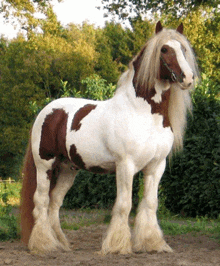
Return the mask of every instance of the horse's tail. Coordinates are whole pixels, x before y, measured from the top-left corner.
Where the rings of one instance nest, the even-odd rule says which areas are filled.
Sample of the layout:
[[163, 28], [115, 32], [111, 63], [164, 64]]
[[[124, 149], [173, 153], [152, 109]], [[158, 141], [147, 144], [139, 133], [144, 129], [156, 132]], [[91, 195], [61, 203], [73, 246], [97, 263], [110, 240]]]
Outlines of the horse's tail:
[[31, 145], [31, 138], [30, 138], [28, 146], [25, 157], [23, 171], [22, 170], [23, 176], [22, 188], [21, 195], [21, 209], [20, 207], [21, 215], [21, 241], [25, 243], [27, 245], [34, 225], [34, 218], [32, 212], [33, 214], [34, 204], [33, 198], [36, 188], [37, 184], [36, 175], [36, 169], [34, 161], [33, 156]]

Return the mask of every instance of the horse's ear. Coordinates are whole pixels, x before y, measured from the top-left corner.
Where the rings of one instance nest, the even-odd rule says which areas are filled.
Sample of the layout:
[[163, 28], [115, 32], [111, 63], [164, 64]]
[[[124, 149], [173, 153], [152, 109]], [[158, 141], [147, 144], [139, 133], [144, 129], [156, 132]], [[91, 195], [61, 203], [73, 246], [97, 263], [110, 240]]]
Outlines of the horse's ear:
[[162, 31], [163, 27], [160, 21], [158, 21], [156, 25], [155, 33], [157, 34], [158, 33], [161, 31]]
[[177, 31], [178, 32], [181, 34], [183, 34], [183, 28], [184, 30], [183, 23], [182, 23], [178, 26]]

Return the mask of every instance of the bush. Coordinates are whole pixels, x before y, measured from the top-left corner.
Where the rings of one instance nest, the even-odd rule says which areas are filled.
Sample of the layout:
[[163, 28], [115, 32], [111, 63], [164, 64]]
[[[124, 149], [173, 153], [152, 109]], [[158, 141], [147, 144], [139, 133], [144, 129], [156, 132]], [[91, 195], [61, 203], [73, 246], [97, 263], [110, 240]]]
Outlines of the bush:
[[115, 177], [114, 175], [100, 175], [81, 170], [77, 175], [73, 186], [67, 194], [64, 201], [64, 207], [69, 209], [76, 208], [107, 208], [112, 205], [115, 199], [116, 192]]
[[[92, 173], [87, 171], [81, 170], [77, 175], [74, 184], [67, 194], [64, 201], [64, 207], [69, 209], [80, 208], [112, 208], [115, 201], [116, 195], [116, 182], [114, 174], [105, 174], [101, 175]], [[133, 207], [136, 208], [138, 201], [138, 197], [139, 183], [140, 175], [138, 175], [134, 178], [133, 191]]]
[[166, 201], [165, 203], [169, 210], [176, 213], [180, 213], [184, 215], [193, 217], [206, 215], [210, 217], [217, 217], [220, 212], [220, 178], [219, 180], [220, 172], [220, 101], [218, 97], [219, 86], [213, 83], [203, 74], [203, 82], [198, 87], [192, 95], [193, 101], [193, 116], [189, 116], [187, 129], [184, 144], [184, 149], [182, 153], [174, 157], [171, 167], [167, 167], [166, 171], [162, 180], [163, 192], [166, 196]]
[[17, 218], [12, 214], [11, 213], [11, 206], [9, 205], [3, 206], [5, 207], [0, 206], [0, 241], [5, 241], [11, 239], [15, 239], [19, 237], [18, 229]]
[[11, 198], [12, 197], [17, 197], [20, 193], [20, 188], [21, 184], [19, 183], [6, 185], [1, 183], [0, 186], [0, 200], [1, 198], [0, 207], [0, 241], [3, 241], [11, 239], [15, 239], [19, 237], [17, 218], [12, 213], [12, 205], [10, 204]]

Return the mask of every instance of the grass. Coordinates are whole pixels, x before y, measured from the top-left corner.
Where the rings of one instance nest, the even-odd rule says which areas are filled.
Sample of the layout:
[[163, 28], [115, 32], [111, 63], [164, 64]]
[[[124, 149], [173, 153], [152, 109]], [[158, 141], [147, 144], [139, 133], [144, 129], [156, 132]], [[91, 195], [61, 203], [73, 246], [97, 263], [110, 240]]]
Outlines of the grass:
[[219, 239], [220, 236], [220, 224], [219, 220], [211, 220], [207, 218], [202, 217], [198, 217], [194, 219], [181, 219], [179, 218], [175, 220], [174, 217], [170, 217], [170, 219], [165, 219], [160, 221], [160, 225], [165, 235], [180, 235], [190, 233], [199, 233], [205, 235], [212, 235]]
[[61, 214], [60, 217], [61, 221], [61, 225], [63, 229], [75, 230], [79, 230], [81, 228], [85, 226], [89, 226], [95, 224], [103, 224], [105, 221], [105, 217], [109, 215], [107, 210], [94, 210], [86, 209], [88, 210], [83, 209], [81, 210], [73, 211], [67, 211], [61, 210]]
[[[160, 218], [161, 218], [159, 222], [162, 229], [165, 235], [181, 235], [191, 233], [197, 235], [197, 234], [208, 235], [211, 237], [220, 241], [220, 219], [212, 220], [205, 217], [189, 218], [183, 218], [175, 215], [171, 215], [162, 218], [160, 213]], [[111, 219], [110, 211], [102, 210], [78, 210], [76, 211], [66, 211], [64, 216], [61, 215], [61, 219], [62, 229], [77, 230], [85, 226], [89, 226], [95, 224], [102, 224], [104, 223], [109, 224]], [[134, 218], [132, 215], [130, 218], [130, 223], [133, 228], [134, 225]], [[72, 215], [71, 212], [75, 212]]]
[[[212, 220], [205, 217], [189, 218], [183, 218], [177, 215], [172, 215], [164, 206], [163, 202], [160, 202], [158, 213], [158, 218], [160, 222], [160, 225], [165, 235], [180, 235], [189, 233], [196, 234], [205, 234], [220, 241], [220, 216], [219, 219]], [[0, 183], [0, 241], [3, 241], [11, 239], [15, 239], [19, 237], [18, 222], [18, 218], [14, 215], [12, 211], [14, 208], [18, 208], [20, 201], [20, 195], [21, 183]], [[61, 209], [60, 217], [61, 219], [61, 225], [63, 229], [74, 230], [78, 230], [83, 227], [95, 224], [100, 224], [109, 223], [111, 219], [110, 210], [93, 210], [89, 209], [75, 210], [68, 210]], [[130, 221], [132, 227], [134, 224], [134, 216], [131, 214]]]

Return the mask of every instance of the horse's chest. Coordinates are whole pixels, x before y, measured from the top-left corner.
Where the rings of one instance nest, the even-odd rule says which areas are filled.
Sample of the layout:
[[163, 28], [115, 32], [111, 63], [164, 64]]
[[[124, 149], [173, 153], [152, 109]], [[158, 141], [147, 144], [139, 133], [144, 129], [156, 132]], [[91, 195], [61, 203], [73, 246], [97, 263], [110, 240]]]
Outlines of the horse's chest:
[[169, 127], [158, 130], [153, 130], [148, 134], [142, 147], [141, 147], [138, 142], [136, 146], [136, 151], [134, 154], [134, 159], [139, 167], [141, 169], [147, 165], [150, 161], [155, 160], [162, 160], [166, 158], [170, 152], [173, 144], [174, 137], [170, 127]]
[[128, 156], [133, 160], [138, 170], [143, 169], [151, 160], [156, 159], [160, 160], [166, 158], [170, 151], [172, 147], [174, 138], [172, 131], [170, 127], [164, 127], [162, 122], [163, 118], [162, 116], [157, 114], [153, 115], [135, 115], [126, 120], [126, 117], [120, 118], [120, 121], [114, 124], [114, 132], [108, 136], [107, 140], [108, 149], [119, 158], [125, 158]]
[[173, 144], [174, 138], [173, 134], [170, 127], [166, 127], [168, 128], [164, 128], [160, 131], [154, 133], [156, 134], [152, 137], [155, 139], [155, 157], [159, 157], [159, 156], [163, 158], [167, 157], [168, 153], [169, 154]]

